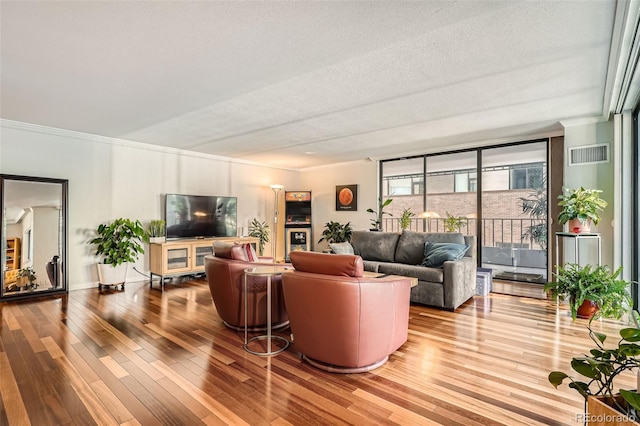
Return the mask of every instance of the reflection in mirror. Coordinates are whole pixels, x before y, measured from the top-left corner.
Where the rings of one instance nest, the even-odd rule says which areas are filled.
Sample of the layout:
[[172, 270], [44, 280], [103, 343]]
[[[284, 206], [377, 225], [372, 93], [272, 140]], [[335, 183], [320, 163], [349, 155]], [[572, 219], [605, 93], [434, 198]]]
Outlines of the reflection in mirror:
[[2, 226], [0, 234], [3, 250], [0, 254], [3, 272], [0, 278], [0, 297], [4, 299], [63, 292], [67, 292], [67, 281], [64, 272], [64, 265], [66, 257], [66, 212], [67, 180], [5, 175], [0, 175]]

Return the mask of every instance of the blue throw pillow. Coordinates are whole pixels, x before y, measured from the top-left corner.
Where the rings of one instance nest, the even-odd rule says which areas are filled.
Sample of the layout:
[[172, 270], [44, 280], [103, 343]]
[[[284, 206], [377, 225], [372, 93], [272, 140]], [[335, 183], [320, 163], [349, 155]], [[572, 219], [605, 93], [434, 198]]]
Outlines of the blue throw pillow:
[[424, 259], [421, 265], [427, 267], [440, 268], [445, 261], [453, 261], [461, 259], [470, 247], [469, 245], [450, 243], [437, 243], [425, 242]]

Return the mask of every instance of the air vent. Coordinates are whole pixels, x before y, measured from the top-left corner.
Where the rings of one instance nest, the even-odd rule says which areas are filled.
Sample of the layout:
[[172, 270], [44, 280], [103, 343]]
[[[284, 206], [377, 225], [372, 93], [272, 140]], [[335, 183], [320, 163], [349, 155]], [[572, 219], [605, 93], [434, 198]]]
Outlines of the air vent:
[[568, 157], [569, 162], [568, 165], [572, 166], [603, 163], [607, 163], [610, 161], [609, 152], [609, 143], [601, 144], [569, 148]]

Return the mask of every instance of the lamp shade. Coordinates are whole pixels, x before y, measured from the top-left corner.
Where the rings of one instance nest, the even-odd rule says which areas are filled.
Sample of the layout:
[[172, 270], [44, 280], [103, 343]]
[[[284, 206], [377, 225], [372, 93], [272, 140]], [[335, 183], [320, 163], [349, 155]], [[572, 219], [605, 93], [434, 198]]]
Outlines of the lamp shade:
[[420, 213], [418, 217], [421, 218], [438, 218], [442, 217], [436, 212], [430, 211], [427, 211]]

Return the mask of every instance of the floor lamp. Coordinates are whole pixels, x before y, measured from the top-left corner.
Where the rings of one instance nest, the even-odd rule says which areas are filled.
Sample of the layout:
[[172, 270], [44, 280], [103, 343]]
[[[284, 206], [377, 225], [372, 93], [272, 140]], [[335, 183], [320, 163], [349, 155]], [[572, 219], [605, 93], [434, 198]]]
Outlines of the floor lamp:
[[274, 192], [274, 223], [273, 236], [272, 253], [273, 261], [276, 262], [277, 248], [277, 237], [278, 227], [279, 205], [279, 192], [285, 187], [280, 184], [273, 184], [269, 186]]
[[[440, 218], [440, 215], [436, 212], [430, 211], [426, 211], [422, 213], [418, 216], [427, 222], [427, 232], [431, 232], [431, 218]], [[424, 225], [423, 228], [424, 230]]]

